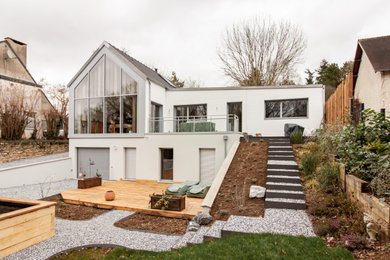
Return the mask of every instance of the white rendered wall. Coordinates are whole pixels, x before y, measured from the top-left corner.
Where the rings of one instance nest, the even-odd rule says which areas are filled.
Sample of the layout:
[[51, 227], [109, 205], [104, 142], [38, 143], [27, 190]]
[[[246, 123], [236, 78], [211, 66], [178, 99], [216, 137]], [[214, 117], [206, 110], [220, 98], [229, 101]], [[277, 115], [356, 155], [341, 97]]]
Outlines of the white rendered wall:
[[[173, 90], [167, 91], [167, 105], [164, 109], [164, 117], [173, 117], [173, 107], [177, 105], [202, 104], [207, 104], [207, 115], [227, 115], [227, 102], [242, 102], [242, 127], [243, 131], [253, 135], [260, 132], [263, 136], [284, 136], [284, 123], [293, 123], [305, 127], [307, 133], [319, 128], [323, 119], [324, 109], [324, 86], [292, 87], [245, 87], [232, 89], [222, 88], [219, 90], [215, 88], [209, 90], [206, 88]], [[308, 117], [302, 118], [289, 118], [265, 119], [265, 100], [295, 99], [298, 98], [308, 98]], [[217, 129], [226, 129], [226, 123], [220, 120], [217, 124]]]
[[375, 72], [365, 52], [363, 52], [355, 87], [355, 98], [359, 99], [360, 103], [364, 103], [365, 108], [370, 108], [378, 112], [379, 112], [381, 108], [386, 108], [386, 114], [389, 115], [390, 109], [390, 73]]
[[48, 161], [41, 162], [29, 164], [7, 168], [0, 169], [0, 188], [4, 188], [34, 184], [45, 183], [59, 181], [67, 179], [75, 179], [76, 177], [72, 170], [72, 159], [68, 157], [68, 158], [55, 159]]
[[174, 148], [173, 181], [178, 182], [182, 182], [188, 180], [199, 180], [199, 148], [212, 148], [216, 149], [216, 170], [217, 172], [225, 157], [225, 146], [223, 138], [224, 135], [228, 135], [227, 146], [227, 153], [233, 143], [239, 141], [240, 134], [224, 134], [213, 133], [205, 134], [201, 133], [187, 134], [176, 134], [146, 134], [144, 138], [140, 137], [126, 138], [94, 138], [70, 139], [69, 146], [70, 157], [73, 158], [73, 169], [77, 169], [77, 147], [101, 147], [110, 148], [110, 180], [118, 180], [125, 177], [125, 148], [136, 148], [136, 179], [160, 181], [161, 162], [160, 151], [161, 148]]

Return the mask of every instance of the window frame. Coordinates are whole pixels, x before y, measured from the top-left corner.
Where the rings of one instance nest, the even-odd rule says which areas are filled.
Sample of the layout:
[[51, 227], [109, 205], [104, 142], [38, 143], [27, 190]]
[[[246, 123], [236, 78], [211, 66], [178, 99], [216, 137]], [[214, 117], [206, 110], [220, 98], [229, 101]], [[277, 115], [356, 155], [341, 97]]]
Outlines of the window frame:
[[[268, 100], [264, 100], [264, 120], [277, 120], [296, 119], [308, 119], [309, 117], [309, 98], [305, 97], [304, 98], [300, 98], [284, 99], [278, 99]], [[283, 117], [283, 102], [288, 101], [303, 101], [306, 100], [306, 116], [285, 117]], [[279, 111], [280, 116], [278, 117], [267, 117], [267, 107], [266, 103], [268, 102], [278, 102], [280, 103], [279, 108], [280, 113]]]

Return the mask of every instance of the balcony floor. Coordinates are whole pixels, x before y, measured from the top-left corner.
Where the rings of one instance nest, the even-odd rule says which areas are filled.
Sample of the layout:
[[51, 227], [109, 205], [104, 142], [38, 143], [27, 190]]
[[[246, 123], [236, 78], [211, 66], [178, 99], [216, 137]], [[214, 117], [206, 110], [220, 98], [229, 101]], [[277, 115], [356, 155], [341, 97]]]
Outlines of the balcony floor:
[[[154, 215], [179, 218], [191, 219], [198, 214], [197, 213], [202, 211], [201, 206], [203, 199], [193, 198], [186, 198], [186, 208], [181, 211], [172, 211], [151, 209], [149, 202], [150, 200], [149, 195], [156, 193], [160, 194], [171, 184], [159, 183], [155, 181], [139, 181], [104, 181], [101, 186], [94, 187], [86, 189], [75, 189], [61, 192], [64, 202], [71, 204], [76, 204], [80, 205], [93, 206], [100, 208], [126, 210], [134, 211]], [[104, 197], [107, 190], [113, 190], [115, 193], [115, 201], [106, 201]]]

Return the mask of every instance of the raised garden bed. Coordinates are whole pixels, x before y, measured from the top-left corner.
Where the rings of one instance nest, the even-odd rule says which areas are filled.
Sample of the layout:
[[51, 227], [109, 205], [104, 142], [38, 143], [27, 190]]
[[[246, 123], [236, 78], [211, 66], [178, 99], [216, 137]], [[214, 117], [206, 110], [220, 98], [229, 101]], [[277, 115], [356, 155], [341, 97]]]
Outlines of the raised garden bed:
[[0, 197], [0, 210], [4, 213], [0, 214], [0, 258], [4, 257], [47, 239], [55, 235], [54, 226], [54, 217], [55, 203], [51, 202]]
[[186, 231], [189, 221], [188, 219], [170, 218], [161, 216], [157, 216], [140, 213], [137, 213], [120, 220], [114, 224], [117, 227], [133, 230], [133, 229], [154, 232], [169, 234], [184, 235]]
[[102, 182], [102, 178], [100, 177], [93, 177], [91, 178], [79, 179], [78, 182], [78, 188], [81, 189], [85, 189], [97, 186], [101, 186]]
[[56, 203], [55, 214], [56, 217], [71, 220], [87, 220], [100, 215], [109, 211], [110, 210], [80, 205], [69, 204], [64, 202], [61, 195], [54, 195], [43, 199], [41, 200], [47, 201], [51, 201]]
[[151, 208], [154, 209], [159, 209], [176, 211], [180, 211], [184, 209], [185, 209], [185, 196], [164, 195], [160, 194], [154, 194], [150, 196], [150, 200]]

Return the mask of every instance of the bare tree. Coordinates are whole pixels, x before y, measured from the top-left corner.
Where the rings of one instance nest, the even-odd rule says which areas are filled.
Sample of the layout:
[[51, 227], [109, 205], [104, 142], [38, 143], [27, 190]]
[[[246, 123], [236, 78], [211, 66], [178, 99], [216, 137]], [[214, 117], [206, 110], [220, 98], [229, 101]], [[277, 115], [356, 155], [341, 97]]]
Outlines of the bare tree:
[[306, 40], [300, 28], [286, 21], [274, 22], [269, 19], [264, 18], [262, 19], [256, 18], [239, 24], [233, 25], [231, 29], [227, 29], [223, 42], [222, 48], [218, 49], [218, 55], [223, 65], [222, 68], [225, 74], [241, 86], [252, 86], [279, 85], [287, 82], [291, 83], [292, 76], [295, 74], [295, 66], [302, 61], [302, 57], [306, 48]]

